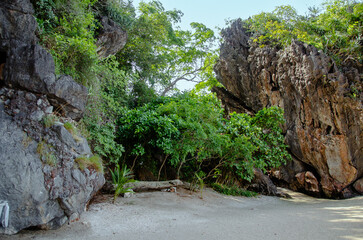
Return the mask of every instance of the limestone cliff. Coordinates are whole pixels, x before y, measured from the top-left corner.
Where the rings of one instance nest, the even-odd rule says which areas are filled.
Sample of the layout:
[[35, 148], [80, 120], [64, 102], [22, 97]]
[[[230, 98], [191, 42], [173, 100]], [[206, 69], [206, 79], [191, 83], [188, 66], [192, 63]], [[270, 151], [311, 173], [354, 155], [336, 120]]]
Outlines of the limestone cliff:
[[[85, 109], [88, 93], [87, 88], [77, 83], [70, 76], [56, 76], [53, 58], [43, 47], [38, 44], [35, 32], [37, 24], [33, 14], [33, 8], [29, 0], [2, 0], [0, 6], [0, 180], [0, 233], [13, 234], [25, 228], [32, 227], [39, 227], [43, 229], [55, 229], [70, 221], [78, 219], [89, 201], [105, 182], [103, 174], [90, 167], [81, 169], [75, 160], [80, 157], [86, 158], [93, 155], [85, 138], [74, 132], [72, 133], [65, 128], [64, 122], [72, 122], [81, 118]], [[55, 120], [55, 112], [63, 116]]]
[[358, 186], [355, 190], [353, 184], [363, 176], [363, 131], [362, 96], [351, 97], [349, 86], [352, 82], [361, 86], [362, 82], [361, 73], [355, 68], [338, 68], [332, 59], [312, 46], [296, 41], [289, 46], [283, 49], [272, 47], [261, 48], [251, 43], [249, 36], [241, 21], [237, 20], [228, 28], [223, 31], [224, 42], [221, 47], [219, 60], [215, 67], [218, 80], [226, 87], [214, 89], [228, 111], [247, 112], [253, 113], [265, 107], [275, 105], [284, 109], [286, 122], [284, 128], [286, 135], [286, 141], [290, 147], [294, 160], [281, 169], [274, 171], [271, 175], [281, 183], [295, 190], [302, 190], [316, 196], [339, 197], [347, 197], [360, 191]]

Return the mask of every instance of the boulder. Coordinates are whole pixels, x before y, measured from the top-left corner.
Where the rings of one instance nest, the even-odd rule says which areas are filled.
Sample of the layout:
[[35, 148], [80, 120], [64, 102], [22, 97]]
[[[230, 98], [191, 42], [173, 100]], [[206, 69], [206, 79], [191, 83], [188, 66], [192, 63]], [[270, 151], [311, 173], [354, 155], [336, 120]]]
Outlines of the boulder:
[[70, 76], [64, 75], [59, 78], [52, 84], [47, 86], [49, 91], [46, 93], [50, 102], [59, 110], [63, 112], [66, 116], [76, 120], [79, 120], [83, 115], [87, 103], [88, 95], [88, 89], [84, 86], [77, 83]]
[[96, 44], [98, 48], [97, 47], [97, 52], [100, 57], [104, 58], [115, 54], [122, 49], [125, 45], [127, 41], [127, 32], [123, 30], [122, 29], [119, 25], [112, 20], [107, 17], [102, 17], [101, 22], [102, 27], [97, 38], [97, 40]]
[[69, 76], [63, 75], [56, 80], [54, 63], [53, 58], [44, 48], [39, 45], [26, 45], [20, 42], [15, 41], [11, 41], [11, 46], [15, 47], [8, 49], [6, 61], [3, 72], [4, 81], [6, 86], [17, 89], [20, 88], [35, 93], [40, 93], [46, 95], [53, 106], [60, 111], [66, 116], [76, 120], [79, 120], [83, 115], [88, 97], [88, 89], [84, 86], [76, 82]]
[[280, 194], [277, 189], [277, 188], [268, 176], [263, 173], [260, 169], [258, 169], [254, 168], [254, 177], [251, 182], [247, 182], [244, 184], [247, 190], [253, 191], [266, 195], [274, 196], [278, 196]]
[[80, 143], [72, 139], [72, 135], [62, 126], [62, 133], [68, 137], [59, 137], [58, 125], [52, 126], [48, 128], [44, 126], [43, 122], [32, 117], [34, 112], [42, 112], [43, 116], [47, 116], [46, 110], [50, 105], [45, 96], [10, 89], [2, 88], [0, 99], [0, 159], [2, 167], [0, 169], [0, 202], [8, 205], [7, 223], [4, 217], [0, 223], [0, 233], [14, 234], [23, 229], [30, 227], [37, 227], [43, 229], [55, 229], [70, 221], [78, 219], [92, 197], [103, 185], [105, 181], [103, 174], [96, 171], [90, 167], [80, 171], [74, 159], [79, 156], [88, 156], [92, 154], [85, 139]]
[[308, 171], [306, 172], [299, 173], [294, 177], [296, 177], [298, 181], [304, 188], [305, 189], [310, 192], [319, 192], [319, 184], [316, 178], [313, 173], [312, 173]]
[[[349, 86], [353, 84], [361, 83], [359, 68], [337, 67], [333, 60], [328, 56], [314, 47], [294, 40], [290, 45], [283, 49], [276, 47], [261, 47], [251, 42], [249, 34], [244, 27], [242, 21], [237, 20], [228, 28], [223, 31], [224, 42], [221, 47], [219, 60], [215, 67], [217, 78], [225, 87], [225, 89], [215, 88], [214, 90], [221, 99], [227, 110], [254, 113], [265, 107], [275, 105], [284, 109], [286, 122], [284, 129], [286, 140], [294, 157], [305, 165], [306, 169], [293, 175], [305, 172], [310, 168], [320, 188], [315, 187], [315, 180], [309, 177], [314, 186], [307, 185], [306, 191], [315, 193], [318, 188], [320, 196], [333, 197], [340, 197], [344, 189], [363, 175], [363, 141], [362, 94], [355, 97], [351, 97]], [[297, 184], [297, 179], [293, 176], [290, 180], [294, 179], [290, 184]], [[306, 177], [305, 173], [299, 177]]]
[[56, 79], [54, 62], [52, 57], [44, 48], [39, 45], [25, 45], [24, 43], [17, 41], [11, 41], [11, 47], [8, 51], [8, 55], [4, 70], [4, 79], [7, 86], [14, 88], [26, 89], [27, 91], [46, 94], [48, 91], [48, 85], [53, 85]]

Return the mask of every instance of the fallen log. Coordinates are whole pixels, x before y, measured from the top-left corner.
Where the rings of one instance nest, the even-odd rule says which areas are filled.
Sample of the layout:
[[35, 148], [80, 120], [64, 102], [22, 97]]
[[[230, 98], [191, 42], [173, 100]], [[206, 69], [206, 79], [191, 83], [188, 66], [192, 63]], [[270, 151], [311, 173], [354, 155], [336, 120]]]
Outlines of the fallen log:
[[125, 188], [130, 188], [135, 192], [155, 191], [171, 188], [173, 187], [184, 186], [184, 183], [181, 181], [177, 179], [176, 180], [162, 181], [139, 181], [125, 184], [124, 187]]

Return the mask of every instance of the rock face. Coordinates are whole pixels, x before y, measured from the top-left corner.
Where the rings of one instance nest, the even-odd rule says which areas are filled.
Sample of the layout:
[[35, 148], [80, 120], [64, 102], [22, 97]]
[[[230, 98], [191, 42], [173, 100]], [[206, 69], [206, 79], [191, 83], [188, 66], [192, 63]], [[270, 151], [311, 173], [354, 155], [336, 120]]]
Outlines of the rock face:
[[96, 44], [98, 47], [97, 52], [100, 57], [107, 57], [115, 54], [122, 49], [125, 45], [127, 41], [127, 32], [121, 29], [121, 27], [117, 25], [117, 23], [106, 17], [102, 17], [101, 22], [102, 28], [98, 36], [97, 42]]
[[[38, 45], [35, 33], [37, 26], [36, 20], [32, 15], [34, 11], [30, 2], [25, 0], [7, 1], [0, 6], [0, 85], [6, 85], [12, 88], [20, 88], [35, 93], [40, 93], [46, 95], [53, 105], [67, 116], [77, 120], [81, 118], [85, 109], [88, 93], [87, 88], [75, 82], [68, 76], [62, 76], [57, 79], [55, 75], [55, 70], [53, 58], [42, 46]], [[75, 95], [70, 97], [73, 93]]]
[[353, 83], [358, 84], [362, 83], [358, 70], [354, 68], [339, 70], [332, 59], [312, 46], [296, 41], [284, 49], [267, 47], [261, 48], [250, 43], [250, 39], [240, 20], [235, 22], [223, 32], [224, 42], [221, 47], [220, 58], [215, 68], [218, 80], [224, 85], [226, 89], [214, 88], [227, 110], [240, 112], [245, 111], [254, 113], [265, 107], [275, 105], [284, 109], [286, 122], [285, 129], [287, 142], [294, 158], [294, 164], [290, 164], [276, 173], [275, 177], [281, 180], [294, 189], [303, 190], [314, 195], [332, 197], [342, 197], [349, 196], [353, 191], [351, 185], [363, 175], [363, 135], [362, 94], [356, 98], [350, 97], [349, 85]]
[[[60, 122], [54, 122], [52, 126], [44, 127], [43, 119], [51, 114], [46, 113], [52, 108], [44, 95], [37, 95], [27, 92], [2, 88], [1, 92], [0, 115], [0, 157], [1, 161], [0, 176], [0, 200], [8, 202], [9, 208], [9, 218], [8, 227], [0, 226], [0, 233], [13, 234], [27, 227], [36, 226], [45, 229], [54, 229], [69, 221], [76, 220], [84, 210], [86, 205], [93, 195], [101, 188], [105, 181], [103, 175], [90, 168], [81, 172], [75, 160], [78, 156], [88, 156], [92, 155], [86, 140], [80, 137], [75, 140], [71, 133], [67, 131]], [[62, 131], [62, 138], [58, 135]]]
[[[3, 0], [0, 5], [0, 163], [0, 234], [13, 234], [25, 228], [32, 227], [38, 227], [44, 229], [55, 229], [67, 222], [76, 220], [85, 209], [86, 205], [96, 192], [101, 188], [105, 181], [103, 174], [90, 167], [80, 170], [76, 158], [81, 157], [86, 158], [93, 155], [86, 140], [77, 133], [70, 133], [61, 122], [72, 121], [81, 117], [86, 106], [88, 90], [74, 81], [68, 76], [63, 76], [56, 78], [54, 71], [54, 62], [52, 56], [37, 43], [35, 32], [37, 24], [33, 16], [33, 9], [29, 0]], [[53, 109], [58, 113], [63, 113], [64, 118], [56, 119]]]

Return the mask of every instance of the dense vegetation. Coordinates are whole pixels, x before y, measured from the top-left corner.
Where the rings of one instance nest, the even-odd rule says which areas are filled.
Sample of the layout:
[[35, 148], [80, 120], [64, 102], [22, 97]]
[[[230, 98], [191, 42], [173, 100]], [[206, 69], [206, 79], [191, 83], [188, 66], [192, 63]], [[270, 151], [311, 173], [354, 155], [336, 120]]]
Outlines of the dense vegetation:
[[169, 173], [165, 172], [164, 177], [177, 177], [193, 179], [196, 173], [200, 179], [214, 178], [221, 182], [237, 182], [242, 179], [250, 181], [253, 177], [253, 168], [259, 168], [265, 171], [273, 167], [278, 167], [283, 162], [289, 158], [280, 126], [284, 121], [282, 110], [275, 107], [261, 110], [253, 117], [246, 114], [231, 114], [228, 118], [223, 118], [223, 110], [218, 99], [212, 94], [203, 95], [192, 93], [186, 93], [181, 95], [167, 98], [160, 98], [139, 108], [127, 110], [118, 120], [118, 140], [125, 148], [124, 156], [130, 166], [135, 169], [147, 166], [148, 170], [153, 170], [160, 179], [163, 167], [169, 166]]
[[320, 13], [321, 9], [314, 7], [309, 8], [309, 14], [305, 16], [299, 15], [293, 7], [289, 6], [282, 6], [278, 7], [271, 13], [263, 13], [256, 15], [244, 22], [253, 34], [255, 41], [263, 47], [265, 43], [283, 47], [291, 43], [292, 40], [298, 40], [310, 44], [323, 51], [333, 58], [338, 65], [352, 63], [356, 66], [362, 66], [363, 62], [363, 23], [363, 3], [354, 1], [335, 0], [327, 2], [323, 6], [324, 12]]
[[[189, 180], [216, 182], [223, 185], [214, 185], [219, 191], [234, 194], [244, 194], [237, 189], [227, 187], [233, 185], [240, 185], [245, 181], [252, 181], [254, 167], [265, 171], [278, 166], [290, 159], [281, 128], [284, 123], [282, 110], [275, 107], [261, 110], [253, 116], [234, 113], [226, 117], [220, 102], [215, 95], [198, 90], [218, 84], [213, 74], [213, 66], [217, 58], [213, 45], [217, 41], [214, 32], [201, 23], [191, 23], [191, 30], [182, 30], [174, 27], [182, 18], [182, 12], [175, 10], [167, 12], [159, 1], [142, 2], [136, 9], [131, 1], [107, 0], [33, 0], [39, 27], [38, 33], [42, 43], [51, 53], [55, 60], [57, 74], [67, 74], [72, 76], [75, 80], [89, 88], [90, 94], [86, 114], [77, 127], [88, 137], [95, 153], [99, 155], [111, 170], [117, 194], [127, 191], [120, 185], [130, 180], [131, 170], [140, 178], [157, 179], [164, 179], [177, 177]], [[299, 16], [291, 6], [278, 7], [273, 13], [262, 13], [244, 21], [252, 33], [256, 42], [262, 46], [267, 43], [283, 47], [296, 39], [312, 44], [326, 52], [339, 62], [352, 61], [356, 64], [362, 64], [362, 4], [335, 1], [325, 6], [325, 12], [319, 15], [316, 9], [312, 9], [309, 16]], [[114, 56], [100, 58], [97, 53], [97, 36], [101, 27], [100, 20], [103, 15], [115, 22], [129, 34], [126, 46]], [[175, 85], [180, 81], [200, 82], [194, 91], [187, 93], [180, 93]]]

